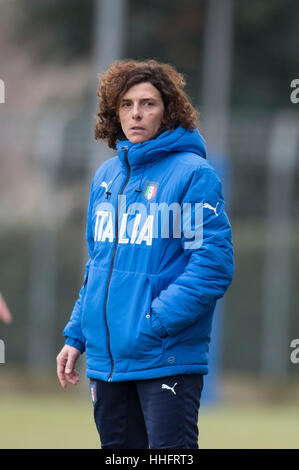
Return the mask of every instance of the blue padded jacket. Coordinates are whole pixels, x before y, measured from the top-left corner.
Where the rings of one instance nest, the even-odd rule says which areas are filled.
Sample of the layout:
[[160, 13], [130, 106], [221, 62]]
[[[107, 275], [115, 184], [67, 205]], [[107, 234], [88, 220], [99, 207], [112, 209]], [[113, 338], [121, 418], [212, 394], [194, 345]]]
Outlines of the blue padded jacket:
[[213, 315], [217, 299], [223, 296], [233, 278], [233, 248], [230, 223], [225, 211], [220, 180], [212, 166], [206, 161], [206, 145], [198, 130], [189, 131], [180, 126], [173, 130], [167, 130], [154, 139], [133, 145], [130, 141], [120, 141], [117, 145], [118, 155], [104, 162], [97, 171], [92, 182], [87, 219], [87, 239], [89, 258], [86, 267], [84, 282], [70, 319], [63, 332], [67, 343], [86, 353], [87, 377], [111, 381], [147, 379], [182, 374], [208, 372], [208, 355]]

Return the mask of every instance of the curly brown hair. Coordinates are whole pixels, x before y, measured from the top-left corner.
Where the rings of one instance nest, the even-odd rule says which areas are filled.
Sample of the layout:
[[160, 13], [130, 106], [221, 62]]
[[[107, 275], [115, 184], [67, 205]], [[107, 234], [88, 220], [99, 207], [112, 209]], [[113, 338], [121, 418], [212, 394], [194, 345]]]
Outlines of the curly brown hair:
[[161, 94], [164, 104], [165, 110], [162, 124], [163, 128], [170, 129], [174, 129], [179, 125], [187, 129], [192, 130], [199, 127], [199, 114], [193, 107], [183, 89], [186, 85], [186, 81], [181, 73], [177, 72], [173, 66], [152, 59], [147, 61], [125, 60], [115, 61], [102, 76], [99, 82], [99, 86], [96, 92], [99, 98], [98, 105], [97, 121], [95, 127], [95, 139], [106, 141], [109, 147], [115, 149], [117, 141], [123, 136], [121, 126], [118, 115], [119, 104], [122, 97], [132, 86], [144, 82], [149, 82], [158, 89]]

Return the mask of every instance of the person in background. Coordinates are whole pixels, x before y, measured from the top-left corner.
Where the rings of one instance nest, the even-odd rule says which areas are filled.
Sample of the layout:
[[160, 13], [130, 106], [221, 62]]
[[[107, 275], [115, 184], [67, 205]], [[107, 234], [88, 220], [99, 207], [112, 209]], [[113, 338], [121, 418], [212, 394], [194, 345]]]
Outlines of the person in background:
[[98, 120], [95, 127], [95, 136], [117, 151], [117, 156], [107, 160], [99, 167], [92, 182], [87, 219], [87, 242], [89, 254], [83, 285], [69, 321], [63, 333], [67, 341], [57, 357], [57, 375], [63, 389], [68, 383], [77, 384], [79, 380], [75, 365], [80, 355], [86, 351], [87, 372], [94, 409], [94, 418], [100, 437], [102, 449], [166, 448], [183, 449], [198, 448], [198, 415], [204, 375], [208, 373], [208, 354], [214, 310], [217, 300], [223, 296], [233, 278], [233, 248], [230, 223], [225, 211], [220, 179], [207, 159], [206, 143], [199, 131], [198, 116], [184, 91], [185, 79], [172, 66], [152, 60], [144, 61], [127, 60], [114, 62], [102, 77], [97, 91], [99, 98]]
[[12, 322], [12, 316], [10, 311], [0, 291], [0, 321], [1, 319], [4, 323], [8, 324]]

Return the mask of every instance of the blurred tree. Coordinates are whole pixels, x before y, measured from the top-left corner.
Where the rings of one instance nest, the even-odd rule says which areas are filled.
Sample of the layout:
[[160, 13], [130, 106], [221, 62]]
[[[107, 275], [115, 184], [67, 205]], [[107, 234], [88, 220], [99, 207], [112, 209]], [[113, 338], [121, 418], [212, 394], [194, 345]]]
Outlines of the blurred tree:
[[291, 79], [299, 78], [299, 64], [298, 60], [299, 46], [299, 0], [273, 0], [269, 1], [253, 0], [249, 2], [238, 0], [236, 4], [235, 40], [233, 92], [233, 105], [240, 107], [268, 107], [270, 112], [274, 107], [287, 106], [292, 106], [289, 96]]
[[42, 2], [38, 0], [27, 0], [18, 2], [17, 9], [17, 25], [13, 32], [14, 37], [24, 44], [28, 43], [35, 49], [34, 59], [41, 64], [52, 62], [70, 62], [90, 53], [92, 41], [92, 30], [93, 0], [43, 0]]
[[[236, 107], [277, 107], [289, 103], [289, 85], [292, 79], [299, 77], [298, 53], [299, 49], [299, 0], [253, 0], [249, 1], [235, 0], [234, 50], [232, 96], [232, 104]], [[207, 0], [166, 0], [162, 2], [158, 0], [128, 0], [129, 18], [126, 39], [125, 56], [140, 59], [152, 57], [173, 64], [186, 75], [188, 83], [187, 91], [195, 104], [202, 101], [199, 94], [202, 72], [202, 52], [203, 30]], [[12, 33], [22, 44], [34, 46], [34, 59], [39, 63], [59, 62], [64, 64], [88, 56], [91, 52], [92, 40], [93, 0], [80, 1], [76, 0], [24, 0], [17, 3], [17, 24]]]

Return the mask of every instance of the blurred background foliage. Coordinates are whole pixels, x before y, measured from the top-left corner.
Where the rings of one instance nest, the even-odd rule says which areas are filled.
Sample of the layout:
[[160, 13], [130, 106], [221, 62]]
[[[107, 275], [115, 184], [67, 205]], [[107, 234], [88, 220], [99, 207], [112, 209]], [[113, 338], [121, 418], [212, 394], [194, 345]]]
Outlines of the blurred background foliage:
[[[235, 5], [233, 77], [231, 91], [231, 102], [233, 107], [257, 108], [262, 107], [273, 108], [288, 105], [289, 90], [284, 85], [298, 75], [298, 56], [299, 46], [298, 23], [298, 4], [296, 0], [247, 1], [237, 0]], [[151, 57], [174, 64], [188, 77], [188, 90], [195, 104], [200, 106], [200, 94], [198, 86], [200, 82], [202, 41], [204, 29], [205, 0], [189, 0], [183, 3], [179, 0], [146, 0], [141, 2], [137, 0], [129, 0], [128, 5], [126, 45], [126, 56], [141, 59]], [[35, 0], [20, 1], [16, 14], [16, 25], [11, 31], [11, 38], [25, 47], [33, 47], [33, 55], [36, 65], [41, 67], [48, 62], [66, 65], [82, 58], [91, 57], [93, 36], [93, 24], [94, 2], [90, 0], [46, 0], [42, 2]]]

